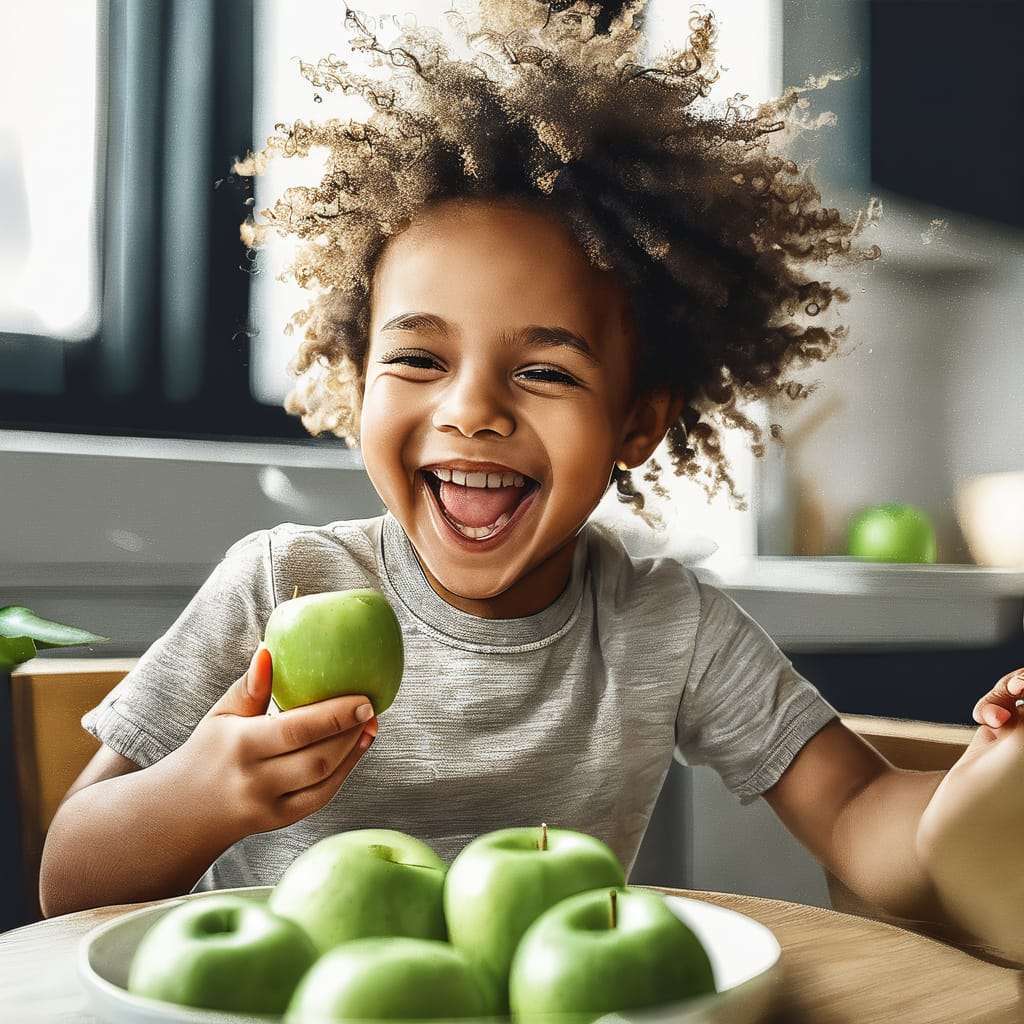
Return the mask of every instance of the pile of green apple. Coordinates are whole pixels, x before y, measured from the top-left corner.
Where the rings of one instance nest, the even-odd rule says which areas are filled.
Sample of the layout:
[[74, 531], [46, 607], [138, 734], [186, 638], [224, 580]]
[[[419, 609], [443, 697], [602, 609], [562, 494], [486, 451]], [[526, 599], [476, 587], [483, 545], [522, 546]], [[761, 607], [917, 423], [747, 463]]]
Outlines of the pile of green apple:
[[387, 828], [358, 830], [327, 837], [296, 857], [264, 903], [254, 896], [214, 893], [189, 899], [167, 911], [142, 938], [131, 963], [127, 989], [134, 994], [179, 1005], [233, 1012], [283, 1016], [286, 1022], [468, 1018], [510, 1015], [517, 1022], [543, 1021], [551, 1014], [582, 1024], [608, 1013], [674, 1003], [716, 991], [711, 963], [700, 941], [655, 892], [625, 885], [622, 866], [606, 843], [585, 833], [542, 827], [507, 828], [477, 837], [447, 866], [426, 843]]

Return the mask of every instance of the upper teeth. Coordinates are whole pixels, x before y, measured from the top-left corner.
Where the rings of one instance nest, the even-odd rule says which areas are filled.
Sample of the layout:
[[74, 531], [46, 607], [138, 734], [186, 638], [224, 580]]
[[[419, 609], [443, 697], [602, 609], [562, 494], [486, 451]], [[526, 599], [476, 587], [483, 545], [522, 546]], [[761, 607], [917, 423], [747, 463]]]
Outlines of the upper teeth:
[[524, 476], [514, 473], [467, 473], [457, 470], [450, 470], [446, 468], [435, 468], [430, 471], [440, 479], [465, 486], [482, 488], [519, 487], [524, 485], [525, 481]]

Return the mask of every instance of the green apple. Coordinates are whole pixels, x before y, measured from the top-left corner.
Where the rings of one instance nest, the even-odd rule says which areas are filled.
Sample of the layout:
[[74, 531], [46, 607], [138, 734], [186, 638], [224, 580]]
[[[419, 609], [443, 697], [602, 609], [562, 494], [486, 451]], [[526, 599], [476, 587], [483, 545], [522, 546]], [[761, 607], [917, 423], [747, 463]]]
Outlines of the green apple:
[[383, 828], [347, 831], [321, 840], [299, 855], [287, 868], [270, 896], [269, 907], [276, 913], [303, 927], [322, 954], [343, 942], [370, 937], [393, 936], [443, 940], [447, 938], [443, 906], [443, 888], [447, 866], [427, 844], [400, 832]]
[[589, 1022], [604, 1014], [674, 1003], [717, 991], [708, 954], [694, 932], [673, 913], [659, 894], [630, 887], [589, 891], [564, 900], [549, 909], [531, 925], [518, 946], [510, 969], [510, 1004], [514, 1018], [526, 1024], [554, 1013], [571, 1015], [573, 1021]]
[[444, 906], [450, 942], [466, 954], [489, 984], [494, 1013], [506, 1013], [508, 1006], [508, 972], [515, 949], [528, 926], [547, 909], [568, 896], [596, 888], [624, 885], [624, 870], [613, 851], [599, 839], [575, 831], [542, 827], [515, 827], [487, 833], [470, 842], [456, 857], [449, 868], [444, 888]]
[[934, 563], [936, 559], [936, 544], [935, 531], [929, 518], [924, 512], [910, 505], [891, 503], [868, 507], [851, 520], [848, 533], [848, 554], [873, 561], [896, 563]]
[[278, 707], [283, 710], [346, 694], [366, 694], [378, 716], [390, 707], [398, 691], [404, 668], [404, 655], [401, 628], [391, 605], [382, 593], [373, 589], [351, 589], [296, 597], [277, 605], [267, 622], [263, 644], [272, 656], [272, 695]]
[[326, 1024], [333, 1021], [443, 1019], [481, 1016], [485, 1007], [483, 988], [469, 961], [456, 949], [442, 941], [399, 937], [363, 939], [349, 942], [322, 957], [300, 983], [287, 1010], [284, 1022], [298, 1024]]
[[167, 912], [142, 938], [129, 968], [128, 990], [137, 995], [190, 1007], [247, 1013], [281, 1014], [286, 1008], [299, 981], [316, 960], [319, 953], [300, 926], [273, 913], [266, 905], [235, 895], [213, 894], [184, 902]]

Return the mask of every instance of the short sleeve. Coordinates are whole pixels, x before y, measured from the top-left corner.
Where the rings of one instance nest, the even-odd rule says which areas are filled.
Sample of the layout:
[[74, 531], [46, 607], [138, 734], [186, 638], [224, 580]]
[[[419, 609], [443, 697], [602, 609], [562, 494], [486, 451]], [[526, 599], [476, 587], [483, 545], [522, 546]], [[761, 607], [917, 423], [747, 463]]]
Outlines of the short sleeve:
[[271, 569], [270, 530], [252, 532], [233, 544], [168, 630], [147, 649], [135, 665], [103, 700], [81, 718], [82, 727], [108, 747], [142, 767], [148, 767], [181, 745], [213, 704], [237, 678], [244, 673], [261, 639], [274, 602]]
[[701, 607], [693, 651], [676, 722], [676, 759], [691, 766], [711, 766], [744, 806], [749, 804], [776, 782], [807, 741], [839, 713], [798, 671], [766, 632], [733, 599], [713, 585], [697, 581]]

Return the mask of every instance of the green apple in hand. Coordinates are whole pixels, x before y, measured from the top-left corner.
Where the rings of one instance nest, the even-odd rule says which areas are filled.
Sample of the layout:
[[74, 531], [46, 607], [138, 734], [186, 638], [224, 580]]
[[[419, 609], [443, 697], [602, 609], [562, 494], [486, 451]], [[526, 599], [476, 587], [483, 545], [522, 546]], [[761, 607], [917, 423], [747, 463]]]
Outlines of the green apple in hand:
[[299, 855], [287, 868], [270, 896], [269, 907], [276, 913], [302, 926], [322, 954], [343, 942], [369, 937], [396, 936], [443, 940], [447, 939], [443, 907], [443, 893], [446, 865], [431, 848], [419, 840], [397, 831], [384, 829], [365, 829], [341, 833], [321, 840]]
[[530, 926], [517, 948], [510, 970], [510, 1000], [513, 1016], [524, 1024], [547, 1019], [543, 1015], [557, 1013], [572, 1015], [571, 1020], [583, 1024], [611, 1012], [639, 1009], [677, 1002], [716, 991], [712, 966], [704, 947], [692, 930], [673, 913], [660, 895], [631, 887], [587, 891], [562, 901], [545, 912]]
[[848, 553], [853, 556], [879, 562], [902, 563], [934, 563], [936, 559], [936, 541], [934, 528], [926, 514], [910, 505], [891, 503], [869, 507], [852, 519], [848, 533]]
[[444, 904], [450, 942], [466, 954], [490, 985], [493, 1012], [506, 1013], [508, 1006], [508, 972], [517, 944], [529, 925], [546, 910], [566, 897], [595, 888], [624, 885], [624, 870], [613, 851], [599, 839], [576, 831], [541, 828], [517, 827], [487, 833], [470, 842], [454, 860], [449, 869], [444, 888]]
[[301, 978], [317, 959], [318, 953], [308, 936], [296, 923], [277, 916], [264, 905], [242, 897], [213, 894], [184, 902], [170, 910], [144, 935], [132, 960], [127, 987], [133, 994], [191, 1007], [246, 1013], [282, 1014]]
[[333, 1021], [439, 1019], [481, 1016], [485, 1006], [483, 990], [470, 962], [449, 944], [435, 940], [394, 937], [356, 940], [339, 947], [322, 957], [300, 983], [288, 1008], [284, 1021], [299, 1024], [326, 1024]]
[[268, 619], [263, 644], [272, 654], [272, 695], [278, 707], [284, 710], [345, 694], [366, 694], [378, 716], [390, 707], [398, 691], [405, 665], [401, 628], [391, 605], [381, 592], [371, 589], [351, 589], [296, 597], [279, 604]]

